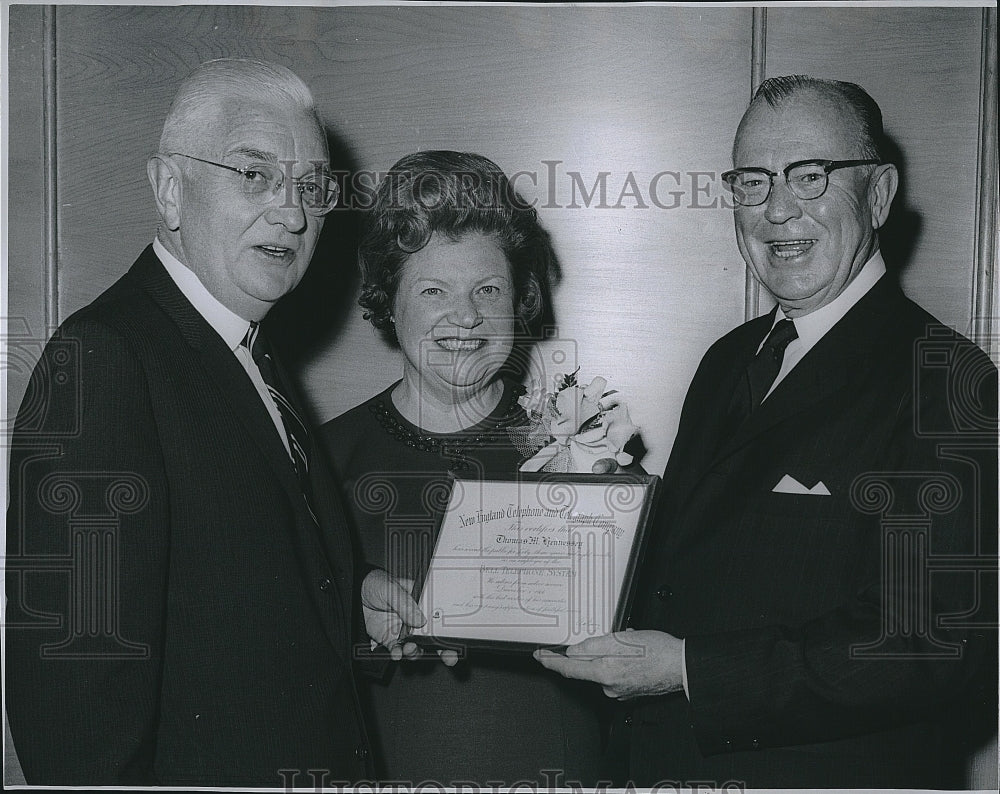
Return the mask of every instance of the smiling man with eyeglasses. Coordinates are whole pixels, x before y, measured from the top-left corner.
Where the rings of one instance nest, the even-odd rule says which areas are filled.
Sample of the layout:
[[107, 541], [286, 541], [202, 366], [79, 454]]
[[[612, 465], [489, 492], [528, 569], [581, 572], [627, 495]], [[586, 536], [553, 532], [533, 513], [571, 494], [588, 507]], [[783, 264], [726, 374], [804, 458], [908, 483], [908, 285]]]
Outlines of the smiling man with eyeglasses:
[[322, 217], [334, 207], [339, 196], [339, 185], [320, 163], [315, 164], [314, 172], [300, 179], [291, 177], [286, 180], [285, 170], [296, 165], [295, 161], [282, 161], [281, 166], [271, 163], [255, 163], [242, 167], [237, 167], [215, 162], [183, 153], [175, 152], [170, 156], [183, 157], [230, 171], [241, 175], [240, 187], [245, 196], [254, 204], [266, 204], [275, 199], [287, 183], [288, 189], [284, 197], [285, 202], [293, 201], [294, 190], [298, 195], [298, 200], [306, 212], [317, 217]]
[[[305, 83], [286, 68], [257, 61], [226, 59], [202, 64], [180, 86], [147, 170], [160, 220], [156, 238], [125, 275], [96, 301], [66, 319], [36, 370], [13, 437], [8, 535], [10, 556], [63, 560], [75, 548], [71, 564], [7, 578], [9, 603], [28, 613], [56, 616], [42, 627], [6, 630], [7, 704], [14, 744], [28, 784], [288, 787], [306, 779], [357, 780], [371, 776], [371, 760], [352, 673], [352, 551], [334, 484], [302, 418], [303, 410], [260, 321], [305, 274], [325, 219], [340, 191], [329, 174], [326, 136]], [[49, 492], [77, 494], [82, 525]]]
[[878, 108], [866, 93], [845, 88], [806, 89], [801, 86], [782, 97], [775, 91], [775, 106], [766, 100], [753, 103], [740, 124], [733, 153], [735, 169], [723, 173], [723, 179], [734, 195], [737, 240], [742, 254], [760, 281], [781, 304], [783, 315], [793, 319], [823, 307], [838, 297], [871, 260], [870, 279], [875, 271], [884, 272], [876, 233], [886, 220], [899, 180], [894, 164], [882, 162], [878, 138], [869, 131], [882, 124]]
[[305, 274], [326, 214], [332, 209], [339, 194], [336, 182], [327, 174], [327, 140], [310, 105], [291, 95], [260, 94], [251, 102], [228, 101], [214, 106], [200, 100], [195, 92], [175, 100], [161, 136], [160, 153], [151, 157], [148, 168], [161, 220], [157, 238], [167, 252], [194, 273], [213, 296], [245, 320], [260, 320], [278, 299], [292, 290]]
[[662, 506], [645, 560], [631, 631], [585, 641], [561, 654], [537, 652], [541, 663], [569, 677], [597, 681], [608, 696], [625, 701], [610, 742], [622, 783], [761, 788], [963, 788], [963, 749], [969, 747], [971, 713], [987, 715], [980, 725], [996, 725], [997, 371], [985, 353], [906, 298], [881, 259], [877, 231], [886, 220], [897, 185], [896, 166], [884, 161], [881, 114], [873, 98], [854, 84], [795, 76], [764, 81], [737, 129], [733, 168], [722, 176], [733, 192], [737, 242], [747, 264], [778, 302], [774, 310], [737, 328], [709, 348], [690, 386], [664, 478]]

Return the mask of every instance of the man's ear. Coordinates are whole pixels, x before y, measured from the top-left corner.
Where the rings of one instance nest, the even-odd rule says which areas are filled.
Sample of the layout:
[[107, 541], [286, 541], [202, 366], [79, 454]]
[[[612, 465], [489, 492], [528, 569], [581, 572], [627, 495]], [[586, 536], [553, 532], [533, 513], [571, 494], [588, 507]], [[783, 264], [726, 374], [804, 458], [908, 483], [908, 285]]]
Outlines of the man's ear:
[[158, 213], [165, 227], [172, 231], [176, 231], [180, 226], [182, 190], [181, 173], [178, 165], [168, 157], [156, 153], [147, 161], [147, 175], [153, 190]]
[[898, 188], [898, 172], [894, 164], [888, 163], [877, 166], [870, 181], [868, 195], [873, 228], [877, 230], [884, 224], [888, 216], [891, 204]]

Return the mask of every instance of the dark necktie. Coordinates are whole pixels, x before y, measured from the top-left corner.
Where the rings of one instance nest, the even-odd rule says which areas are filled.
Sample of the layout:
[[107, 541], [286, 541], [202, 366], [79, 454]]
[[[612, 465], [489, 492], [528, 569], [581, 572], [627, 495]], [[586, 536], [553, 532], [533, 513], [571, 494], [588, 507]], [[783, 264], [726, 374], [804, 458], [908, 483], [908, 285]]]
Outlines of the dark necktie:
[[798, 337], [793, 321], [788, 319], [782, 319], [773, 327], [757, 355], [747, 368], [750, 394], [750, 412], [759, 407], [775, 380], [781, 367], [785, 350], [789, 343]]
[[280, 414], [295, 470], [307, 504], [315, 519], [311, 504], [312, 498], [309, 476], [308, 446], [309, 442], [308, 431], [294, 407], [280, 389], [269, 345], [258, 322], [251, 321], [248, 331], [241, 343], [249, 350], [274, 403]]

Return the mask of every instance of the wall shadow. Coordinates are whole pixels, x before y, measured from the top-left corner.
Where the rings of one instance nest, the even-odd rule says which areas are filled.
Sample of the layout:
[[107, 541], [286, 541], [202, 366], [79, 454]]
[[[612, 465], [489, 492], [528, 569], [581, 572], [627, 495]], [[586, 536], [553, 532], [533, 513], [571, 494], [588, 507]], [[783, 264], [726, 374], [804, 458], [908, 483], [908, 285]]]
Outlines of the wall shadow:
[[[539, 275], [544, 274], [544, 278], [540, 278], [541, 305], [539, 314], [529, 324], [519, 320], [515, 325], [515, 339], [510, 355], [500, 371], [501, 376], [507, 379], [520, 382], [531, 374], [532, 353], [539, 342], [558, 337], [558, 327], [552, 294], [562, 280], [562, 265], [553, 243], [551, 234], [538, 222], [537, 229], [538, 239], [535, 244], [535, 249], [539, 258], [536, 271]], [[549, 388], [551, 384], [543, 383], [539, 385]], [[517, 196], [523, 202], [523, 197]]]
[[879, 245], [888, 270], [897, 279], [910, 264], [922, 231], [922, 217], [912, 206], [908, 200], [908, 183], [907, 174], [908, 166], [905, 155], [896, 140], [885, 134], [883, 141], [885, 161], [895, 163], [899, 172], [899, 187], [886, 223], [879, 231]]
[[357, 251], [362, 215], [354, 206], [350, 177], [358, 171], [358, 161], [350, 146], [337, 133], [326, 129], [332, 171], [337, 174], [342, 192], [337, 207], [327, 215], [310, 266], [297, 288], [279, 301], [267, 315], [268, 333], [281, 353], [284, 361], [301, 385], [301, 371], [304, 364], [334, 341], [354, 312], [361, 312], [355, 301], [360, 278], [357, 266]]

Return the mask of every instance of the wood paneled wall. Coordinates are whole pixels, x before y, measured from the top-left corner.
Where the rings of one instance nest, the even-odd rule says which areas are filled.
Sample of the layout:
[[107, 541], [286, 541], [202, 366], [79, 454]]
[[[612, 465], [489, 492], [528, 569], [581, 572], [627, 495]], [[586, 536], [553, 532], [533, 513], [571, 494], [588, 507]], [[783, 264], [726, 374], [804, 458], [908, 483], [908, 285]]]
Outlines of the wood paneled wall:
[[[649, 448], [647, 470], [662, 471], [674, 436], [682, 398], [699, 359], [713, 340], [745, 319], [745, 271], [716, 175], [728, 167], [732, 136], [756, 77], [802, 72], [859, 82], [878, 100], [903, 161], [903, 189], [885, 245], [908, 293], [963, 333], [974, 329], [975, 304], [996, 307], [996, 129], [983, 121], [984, 88], [995, 104], [995, 13], [978, 8], [875, 8], [623, 7], [149, 7], [60, 5], [9, 7], [8, 311], [12, 343], [8, 363], [8, 410], [19, 403], [38, 344], [60, 319], [91, 300], [126, 270], [154, 234], [156, 220], [145, 170], [173, 92], [184, 75], [203, 59], [226, 56], [256, 56], [289, 65], [310, 84], [330, 129], [336, 168], [381, 172], [406, 153], [432, 147], [479, 151], [513, 174], [553, 237], [563, 274], [554, 296], [558, 333], [537, 355], [550, 372], [562, 354], [586, 376], [602, 374], [628, 396]], [[316, 420], [328, 419], [384, 388], [400, 375], [399, 358], [359, 316], [353, 261], [358, 214], [337, 211], [328, 222], [308, 277], [284, 313], [290, 340], [299, 340], [299, 372]], [[580, 192], [599, 188], [587, 207]], [[53, 166], [54, 184], [45, 181], [46, 164]]]
[[810, 73], [860, 83], [874, 96], [882, 108], [886, 132], [897, 148], [902, 177], [901, 189], [894, 204], [890, 239], [883, 242], [888, 263], [902, 269], [901, 279], [904, 289], [944, 322], [968, 334], [971, 329], [971, 288], [975, 275], [978, 140], [980, 95], [982, 8], [941, 8], [907, 9], [907, 25], [898, 24], [900, 8], [858, 8], [847, 14], [832, 8], [803, 9], [768, 8], [766, 61], [768, 74]]
[[[757, 14], [765, 41], [752, 44], [753, 8], [387, 7], [174, 7], [58, 6], [47, 26], [42, 6], [13, 6], [11, 10], [10, 183], [20, 200], [11, 203], [9, 313], [38, 337], [121, 275], [156, 231], [144, 166], [178, 81], [200, 60], [228, 55], [263, 57], [291, 65], [312, 87], [333, 136], [336, 165], [346, 170], [382, 172], [404, 153], [427, 148], [454, 148], [485, 153], [513, 174], [553, 237], [563, 273], [554, 297], [558, 334], [536, 357], [551, 372], [554, 357], [569, 356], [586, 375], [603, 374], [628, 396], [649, 448], [648, 469], [661, 470], [669, 453], [682, 397], [699, 358], [712, 341], [744, 318], [745, 273], [716, 175], [728, 166], [732, 134], [749, 97], [755, 57], [765, 75], [800, 72], [858, 81], [879, 100], [904, 162], [904, 188], [887, 249], [901, 264], [904, 287], [948, 324], [970, 331], [975, 264], [983, 9], [838, 9], [772, 8]], [[300, 372], [317, 420], [329, 419], [391, 383], [400, 373], [398, 355], [360, 318], [352, 256], [358, 214], [341, 211], [329, 221], [310, 273], [294, 303]], [[54, 77], [55, 218], [47, 218], [42, 163], [45, 65]], [[46, 230], [55, 230], [56, 317], [45, 318]], [[11, 372], [11, 402], [21, 398], [24, 373]], [[44, 62], [46, 35], [54, 38], [55, 59]]]
[[[751, 10], [519, 8], [74, 8], [58, 9], [59, 304], [61, 317], [89, 301], [125, 270], [153, 233], [155, 220], [143, 168], [178, 80], [199, 61], [227, 54], [258, 56], [289, 64], [310, 83], [337, 142], [336, 163], [347, 170], [384, 171], [403, 154], [428, 147], [480, 151], [514, 174], [527, 199], [538, 201], [541, 220], [553, 237], [564, 275], [556, 293], [557, 338], [544, 346], [539, 362], [564, 357], [586, 375], [604, 374], [632, 399], [633, 413], [647, 432], [651, 470], [663, 469], [685, 388], [707, 344], [742, 319], [743, 266], [732, 239], [730, 212], [721, 206], [714, 175], [727, 165], [732, 132], [747, 100]], [[334, 416], [390, 384], [400, 374], [399, 356], [360, 318], [350, 239], [359, 219], [347, 212], [331, 219], [304, 289], [304, 312], [314, 316], [301, 374], [318, 420]], [[601, 179], [606, 183], [606, 201], [583, 199]]]

